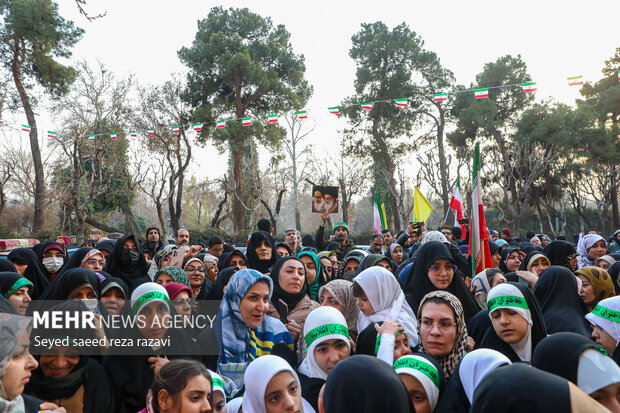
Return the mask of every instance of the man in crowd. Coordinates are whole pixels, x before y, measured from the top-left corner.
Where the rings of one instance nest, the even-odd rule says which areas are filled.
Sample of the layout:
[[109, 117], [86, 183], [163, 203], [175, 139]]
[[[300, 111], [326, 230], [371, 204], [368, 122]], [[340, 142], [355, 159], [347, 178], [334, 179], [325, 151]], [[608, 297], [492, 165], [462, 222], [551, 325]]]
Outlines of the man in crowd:
[[177, 247], [184, 245], [189, 245], [189, 234], [188, 230], [184, 228], [180, 228], [177, 232], [177, 234], [175, 240]]
[[208, 253], [218, 258], [222, 255], [224, 248], [224, 241], [218, 236], [213, 236], [209, 239], [208, 244]]
[[[352, 239], [348, 238], [349, 232], [348, 226], [346, 222], [337, 222], [334, 227], [333, 233], [334, 237], [333, 240], [341, 245], [340, 249], [344, 256], [350, 251], [356, 247]], [[315, 244], [318, 251], [326, 250], [326, 248], [328, 241], [325, 236], [325, 228], [330, 214], [326, 212], [322, 216], [322, 221], [317, 230], [315, 236]]]
[[293, 252], [295, 254], [296, 254], [301, 250], [299, 240], [296, 229], [292, 227], [287, 227], [284, 233], [285, 242]]
[[382, 233], [384, 240], [384, 250], [390, 249], [389, 248], [389, 247], [395, 240], [392, 234], [391, 233], [390, 229], [384, 229], [382, 232]]
[[155, 256], [158, 251], [164, 247], [164, 243], [161, 240], [161, 236], [160, 231], [156, 226], [152, 226], [146, 229], [146, 241], [142, 244], [141, 249], [143, 252], [148, 251], [151, 257]]
[[369, 243], [369, 252], [372, 254], [381, 254], [383, 249], [384, 239], [382, 235], [383, 234], [376, 233], [371, 236]]
[[513, 246], [518, 247], [518, 244], [516, 240], [512, 239], [511, 234], [511, 230], [508, 228], [503, 228], [501, 231], [500, 235], [503, 240], [507, 242], [510, 246]]

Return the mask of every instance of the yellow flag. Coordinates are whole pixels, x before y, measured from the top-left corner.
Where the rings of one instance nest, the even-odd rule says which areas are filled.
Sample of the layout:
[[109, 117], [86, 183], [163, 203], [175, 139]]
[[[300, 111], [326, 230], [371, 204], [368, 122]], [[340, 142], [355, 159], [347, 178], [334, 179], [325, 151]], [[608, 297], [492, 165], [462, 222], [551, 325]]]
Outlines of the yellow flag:
[[434, 209], [428, 201], [420, 192], [417, 187], [414, 187], [414, 201], [413, 218], [413, 222], [423, 222], [427, 220]]

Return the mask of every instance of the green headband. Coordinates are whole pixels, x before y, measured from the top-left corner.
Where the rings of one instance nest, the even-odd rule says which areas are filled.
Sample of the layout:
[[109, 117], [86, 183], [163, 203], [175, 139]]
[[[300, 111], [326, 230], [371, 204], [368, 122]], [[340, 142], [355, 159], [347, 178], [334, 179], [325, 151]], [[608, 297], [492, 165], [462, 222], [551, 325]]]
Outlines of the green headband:
[[221, 388], [224, 393], [225, 393], [225, 389], [223, 381], [218, 378], [214, 377], [212, 377], [212, 386], [213, 388], [217, 387]]
[[437, 388], [440, 388], [440, 379], [439, 374], [437, 370], [433, 365], [420, 360], [407, 357], [402, 357], [395, 362], [393, 367], [398, 374], [398, 369], [409, 368], [419, 371], [425, 375], [435, 384]]
[[7, 292], [5, 296], [7, 299], [16, 292], [16, 291], [25, 286], [29, 286], [29, 292], [31, 292], [34, 287], [33, 283], [24, 277], [20, 278], [19, 278]]
[[488, 301], [487, 305], [490, 313], [497, 308], [513, 307], [517, 307], [526, 309], [530, 309], [529, 308], [525, 299], [525, 298], [514, 296], [498, 296]]
[[[381, 339], [381, 335], [379, 334], [377, 334], [375, 346], [375, 356], [376, 354], [377, 356], [380, 345]], [[394, 336], [396, 337], [402, 333], [402, 331], [400, 331]]]
[[616, 323], [620, 323], [620, 312], [616, 311], [610, 309], [600, 305], [598, 303], [592, 311], [592, 313], [600, 317], [605, 319]]
[[135, 316], [146, 302], [153, 300], [160, 300], [165, 302], [170, 309], [171, 304], [169, 298], [165, 293], [158, 291], [152, 291], [144, 294], [139, 297], [132, 306], [132, 312], [134, 316]]
[[349, 338], [349, 332], [347, 327], [343, 325], [333, 323], [335, 324], [327, 324], [319, 326], [313, 329], [305, 335], [305, 339], [308, 349], [313, 342], [322, 337], [329, 335], [340, 335]]

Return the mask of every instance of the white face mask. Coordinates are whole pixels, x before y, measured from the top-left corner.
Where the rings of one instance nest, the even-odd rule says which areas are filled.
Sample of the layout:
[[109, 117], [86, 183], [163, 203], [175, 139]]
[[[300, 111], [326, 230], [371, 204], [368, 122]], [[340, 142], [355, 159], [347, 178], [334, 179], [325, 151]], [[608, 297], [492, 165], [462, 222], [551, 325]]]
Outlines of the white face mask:
[[52, 274], [58, 271], [62, 266], [65, 260], [61, 257], [45, 257], [47, 258], [43, 258], [42, 262], [47, 271]]

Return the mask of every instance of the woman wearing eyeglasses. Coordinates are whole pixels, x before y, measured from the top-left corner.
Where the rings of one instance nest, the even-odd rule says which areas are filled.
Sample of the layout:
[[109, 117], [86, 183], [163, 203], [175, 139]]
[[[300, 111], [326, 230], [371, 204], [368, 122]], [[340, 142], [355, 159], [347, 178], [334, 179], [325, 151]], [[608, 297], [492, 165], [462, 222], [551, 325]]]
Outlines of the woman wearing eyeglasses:
[[102, 252], [100, 250], [90, 247], [82, 247], [73, 253], [70, 258], [60, 271], [58, 275], [59, 276], [71, 269], [76, 268], [86, 268], [96, 272], [102, 271], [106, 262]]
[[191, 316], [193, 300], [191, 296], [192, 292], [190, 288], [183, 284], [175, 282], [164, 284], [164, 288], [165, 288], [175, 309], [177, 314], [183, 318], [183, 326], [187, 328]]
[[468, 336], [464, 318], [463, 308], [457, 297], [445, 291], [434, 291], [423, 297], [418, 312], [418, 318], [420, 342], [420, 352], [428, 354], [434, 357], [442, 367], [444, 372], [444, 377], [447, 381], [454, 371], [459, 361], [463, 358], [468, 346], [467, 340]]
[[190, 284], [192, 289], [192, 298], [196, 298], [200, 295], [204, 285], [206, 273], [204, 264], [202, 260], [198, 258], [190, 258], [183, 264], [183, 269], [187, 274], [190, 280]]
[[439, 290], [448, 292], [456, 297], [461, 303], [464, 313], [465, 321], [467, 321], [477, 313], [480, 309], [462, 277], [455, 273], [456, 267], [453, 257], [448, 248], [443, 243], [431, 241], [423, 245], [417, 250], [413, 272], [404, 288], [407, 301], [414, 311], [418, 310], [423, 297], [431, 292]]

